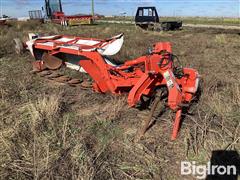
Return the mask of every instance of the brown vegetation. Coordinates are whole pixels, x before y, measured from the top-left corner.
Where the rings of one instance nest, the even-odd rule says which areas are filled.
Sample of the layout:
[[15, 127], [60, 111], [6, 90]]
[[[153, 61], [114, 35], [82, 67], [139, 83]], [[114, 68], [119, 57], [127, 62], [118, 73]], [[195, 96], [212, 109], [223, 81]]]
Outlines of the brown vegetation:
[[[0, 28], [0, 175], [1, 179], [122, 179], [183, 179], [180, 175], [180, 161], [185, 160], [195, 160], [200, 163], [206, 163], [210, 158], [213, 150], [240, 150], [240, 145], [240, 76], [239, 72], [240, 64], [239, 58], [240, 38], [238, 32], [207, 29], [185, 29], [181, 31], [160, 33], [143, 31], [129, 25], [105, 25], [74, 27], [65, 29], [59, 26], [50, 24], [13, 24], [9, 27]], [[53, 84], [29, 73], [31, 69], [30, 62], [32, 58], [28, 53], [18, 56], [13, 53], [12, 44], [13, 38], [18, 37], [24, 39], [28, 32], [37, 32], [41, 34], [71, 34], [88, 37], [106, 38], [121, 32], [126, 34], [124, 47], [116, 58], [122, 61], [142, 55], [155, 41], [170, 41], [173, 45], [173, 50], [180, 58], [184, 66], [193, 67], [199, 70], [202, 78], [202, 94], [198, 103], [194, 105], [183, 121], [179, 138], [174, 142], [169, 141], [173, 114], [168, 110], [147, 133], [144, 140], [138, 143], [133, 142], [137, 130], [148, 113], [147, 111], [141, 111], [127, 107], [126, 96], [116, 96], [97, 94], [90, 90], [86, 91], [80, 89], [59, 84]], [[71, 73], [78, 77], [82, 79], [82, 75]], [[193, 176], [184, 178], [194, 179]]]

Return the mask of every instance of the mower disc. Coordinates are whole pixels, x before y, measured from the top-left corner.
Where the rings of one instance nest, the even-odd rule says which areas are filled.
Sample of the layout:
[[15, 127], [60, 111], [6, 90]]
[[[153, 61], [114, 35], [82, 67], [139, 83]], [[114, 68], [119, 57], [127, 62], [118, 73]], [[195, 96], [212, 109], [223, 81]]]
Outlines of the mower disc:
[[82, 82], [78, 79], [70, 79], [72, 80], [68, 81], [68, 84], [78, 84]]
[[46, 67], [44, 63], [41, 62], [43, 61], [38, 60], [33, 62], [32, 63], [33, 70], [32, 71], [33, 73], [36, 72], [40, 72], [46, 69]]
[[53, 70], [59, 69], [62, 65], [62, 60], [54, 56], [49, 55], [48, 53], [44, 53], [42, 57], [42, 59], [45, 65], [48, 69]]

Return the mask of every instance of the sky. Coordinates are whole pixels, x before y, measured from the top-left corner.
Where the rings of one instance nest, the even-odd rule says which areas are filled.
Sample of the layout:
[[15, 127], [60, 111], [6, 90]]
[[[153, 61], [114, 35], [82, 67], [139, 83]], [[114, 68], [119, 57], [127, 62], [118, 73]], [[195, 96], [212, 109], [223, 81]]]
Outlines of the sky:
[[[159, 16], [197, 16], [220, 17], [240, 17], [240, 0], [95, 0], [95, 13], [106, 15], [119, 15], [124, 12], [131, 16], [135, 15], [138, 6], [156, 6]], [[28, 11], [41, 9], [42, 6], [44, 6], [44, 0], [0, 0], [2, 3], [3, 14], [13, 17], [24, 17], [28, 16]], [[69, 15], [80, 13], [91, 14], [91, 0], [62, 0], [64, 12]]]

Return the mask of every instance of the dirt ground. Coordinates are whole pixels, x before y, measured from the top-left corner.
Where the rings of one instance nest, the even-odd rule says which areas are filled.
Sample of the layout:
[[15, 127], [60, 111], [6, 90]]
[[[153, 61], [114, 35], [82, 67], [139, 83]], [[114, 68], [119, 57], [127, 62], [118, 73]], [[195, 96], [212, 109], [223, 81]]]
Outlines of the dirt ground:
[[[94, 26], [88, 26], [65, 28], [51, 24], [25, 23], [15, 24], [8, 27], [0, 27], [0, 175], [0, 179], [122, 179], [196, 179], [193, 175], [184, 176], [180, 174], [181, 161], [196, 161], [197, 164], [204, 165], [212, 159], [215, 151], [230, 152], [239, 152], [240, 148], [240, 61], [239, 57], [240, 41], [240, 31], [234, 30], [203, 29], [199, 28], [185, 28], [181, 31], [169, 32], [159, 32], [143, 31], [131, 25], [101, 24]], [[72, 87], [47, 81], [36, 75], [30, 74], [32, 57], [27, 53], [20, 55], [14, 54], [12, 39], [18, 37], [24, 40], [29, 32], [37, 32], [41, 34], [68, 34], [86, 37], [108, 38], [121, 32], [125, 32], [125, 43], [120, 53], [115, 58], [120, 62], [137, 57], [145, 53], [152, 44], [159, 41], [168, 41], [172, 43], [174, 54], [178, 55], [183, 65], [197, 69], [201, 75], [201, 96], [198, 103], [194, 105], [184, 118], [179, 136], [176, 141], [171, 141], [170, 137], [174, 114], [170, 111], [165, 112], [163, 116], [158, 117], [156, 122], [143, 139], [137, 143], [133, 141], [137, 131], [148, 114], [149, 110], [140, 110], [127, 107], [127, 96], [113, 96], [109, 94], [98, 94], [90, 90], [83, 90], [77, 87]], [[66, 73], [82, 79], [84, 75], [63, 69]], [[232, 161], [239, 163], [239, 159], [233, 159]]]

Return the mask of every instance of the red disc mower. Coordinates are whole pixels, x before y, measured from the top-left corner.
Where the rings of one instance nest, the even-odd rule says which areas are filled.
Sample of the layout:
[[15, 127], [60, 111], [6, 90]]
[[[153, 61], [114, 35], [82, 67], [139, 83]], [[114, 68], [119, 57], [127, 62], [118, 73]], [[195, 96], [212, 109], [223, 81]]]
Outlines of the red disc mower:
[[[100, 39], [84, 38], [73, 36], [54, 35], [54, 36], [41, 37], [31, 34], [31, 39], [23, 45], [31, 52], [35, 59], [33, 66], [35, 70], [40, 71], [47, 69], [55, 70], [64, 65], [68, 67], [79, 71], [88, 73], [91, 77], [93, 81], [92, 86], [93, 90], [100, 93], [124, 94], [128, 92], [128, 103], [130, 107], [136, 107], [148, 102], [145, 99], [154, 99], [160, 101], [165, 97], [165, 106], [173, 110], [176, 114], [175, 120], [173, 125], [172, 140], [176, 139], [180, 124], [182, 109], [190, 104], [194, 97], [198, 89], [199, 81], [199, 75], [196, 69], [188, 68], [184, 68], [176, 65], [177, 58], [172, 52], [171, 44], [168, 42], [156, 42], [147, 54], [132, 60], [126, 60], [125, 63], [118, 65], [112, 63], [108, 57], [119, 52], [123, 43], [124, 35], [120, 34], [111, 38], [102, 40]], [[150, 122], [146, 121], [145, 126], [141, 133], [144, 134]], [[156, 108], [156, 103], [151, 105]]]

